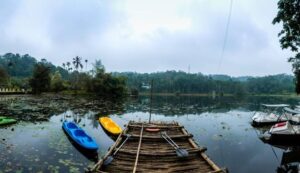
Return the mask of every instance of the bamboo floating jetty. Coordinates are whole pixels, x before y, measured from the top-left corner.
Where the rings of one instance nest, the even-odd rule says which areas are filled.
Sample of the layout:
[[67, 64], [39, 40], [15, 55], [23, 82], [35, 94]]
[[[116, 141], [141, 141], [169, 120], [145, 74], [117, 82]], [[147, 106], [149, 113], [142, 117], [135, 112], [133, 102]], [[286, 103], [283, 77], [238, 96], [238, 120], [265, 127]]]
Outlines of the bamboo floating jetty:
[[[136, 122], [130, 121], [127, 125], [114, 144], [110, 148], [104, 157], [87, 172], [99, 173], [128, 172], [136, 173], [134, 172], [155, 172], [160, 173], [179, 172], [216, 173], [224, 173], [228, 170], [219, 168], [205, 153], [206, 148], [202, 148], [197, 145], [192, 138], [192, 135], [187, 132], [185, 128], [176, 122], [166, 123], [162, 122], [148, 123]], [[166, 132], [173, 141], [178, 145], [180, 149], [184, 149], [188, 152], [188, 156], [184, 157], [179, 157], [174, 148], [161, 136], [161, 132]], [[113, 154], [125, 139], [127, 134], [131, 135], [127, 142], [119, 150], [114, 156], [113, 161], [108, 165], [104, 166], [103, 163], [105, 159]], [[150, 128], [153, 129], [158, 129], [160, 130], [155, 132], [146, 130]]]

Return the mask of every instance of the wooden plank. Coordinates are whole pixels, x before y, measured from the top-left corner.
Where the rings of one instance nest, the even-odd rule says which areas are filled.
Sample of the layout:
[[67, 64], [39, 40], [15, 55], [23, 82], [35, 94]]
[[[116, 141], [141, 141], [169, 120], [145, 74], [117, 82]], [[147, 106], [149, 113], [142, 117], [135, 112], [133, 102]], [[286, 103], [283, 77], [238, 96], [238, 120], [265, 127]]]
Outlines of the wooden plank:
[[[184, 138], [182, 139], [189, 138], [193, 137], [193, 135], [191, 134], [184, 134], [182, 135], [169, 135], [171, 139], [177, 139]], [[147, 135], [148, 136], [143, 136], [143, 139], [158, 139], [165, 140], [159, 135], [155, 136], [151, 136]], [[141, 136], [133, 134], [132, 134], [131, 138], [138, 138]], [[126, 134], [122, 135], [125, 136], [125, 135]]]
[[210, 173], [224, 173], [228, 172], [227, 169], [221, 169], [219, 170], [207, 172]]
[[[221, 170], [215, 163], [211, 161], [207, 155], [205, 153], [201, 152], [200, 155], [207, 161], [209, 165], [211, 165], [214, 170], [219, 171]], [[191, 144], [192, 145], [195, 147], [199, 147], [198, 146], [190, 137], [189, 140], [189, 141]], [[188, 132], [184, 129], [186, 128], [182, 128], [182, 130], [184, 134], [188, 134]]]
[[100, 168], [102, 165], [104, 160], [110, 155], [111, 155], [116, 146], [118, 146], [122, 140], [123, 133], [124, 135], [127, 132], [128, 128], [128, 123], [123, 131], [118, 137], [116, 141], [110, 148], [104, 157], [97, 162], [94, 166], [94, 167], [91, 168], [91, 172], [96, 171], [94, 170], [100, 169]]
[[[144, 128], [153, 128], [166, 129], [171, 128], [172, 129], [177, 128], [181, 128], [184, 126], [174, 125], [170, 125], [166, 126], [160, 125], [146, 125], [148, 126], [144, 126]], [[135, 125], [131, 124], [133, 125], [129, 125], [129, 127], [132, 127], [141, 128], [141, 125]]]
[[[174, 149], [166, 152], [157, 151], [159, 152], [147, 151], [140, 151], [140, 155], [147, 156], [177, 156], [177, 155]], [[121, 153], [130, 154], [132, 155], [136, 153], [136, 150], [122, 149], [120, 149], [119, 152]], [[203, 151], [199, 148], [197, 149], [188, 149], [186, 150], [190, 153], [197, 153]]]
[[132, 135], [131, 140], [124, 145], [115, 156], [113, 161], [109, 166], [102, 167], [103, 161], [97, 163], [98, 165], [94, 171], [117, 172], [134, 172], [132, 173], [141, 172], [190, 172], [213, 173], [217, 173], [226, 172], [213, 163], [204, 152], [207, 148], [199, 147], [192, 138], [193, 135], [188, 134], [184, 127], [176, 123], [169, 124], [159, 123], [154, 125], [164, 127], [172, 127], [164, 129], [180, 147], [184, 148], [189, 152], [189, 156], [187, 158], [183, 159], [178, 158], [173, 148], [161, 138], [160, 132], [154, 133], [149, 133], [143, 130], [146, 127], [153, 126], [153, 123], [137, 123], [130, 121], [123, 132], [118, 138], [116, 142], [109, 150], [103, 159], [108, 158], [124, 138], [123, 137], [126, 133]]
[[136, 157], [135, 163], [133, 171], [133, 173], [135, 173], [137, 168], [138, 160], [141, 146], [143, 135], [143, 123], [142, 125], [140, 135], [139, 143], [137, 152]]

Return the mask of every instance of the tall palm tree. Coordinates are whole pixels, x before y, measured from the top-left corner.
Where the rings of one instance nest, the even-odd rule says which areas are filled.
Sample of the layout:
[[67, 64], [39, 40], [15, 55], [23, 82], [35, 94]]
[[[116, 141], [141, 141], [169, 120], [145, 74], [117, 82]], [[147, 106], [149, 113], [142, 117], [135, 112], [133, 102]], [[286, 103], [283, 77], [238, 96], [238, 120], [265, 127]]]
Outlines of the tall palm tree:
[[77, 55], [74, 59], [73, 57], [73, 62], [74, 68], [78, 71], [79, 68], [81, 68], [82, 70], [83, 66], [81, 62], [82, 58], [78, 56]]
[[70, 66], [71, 64], [72, 63], [68, 62], [66, 64], [68, 68], [67, 70], [69, 71], [70, 70]]
[[77, 55], [74, 59], [73, 57], [73, 63], [75, 70], [76, 68], [77, 73], [74, 74], [76, 74], [75, 89], [75, 94], [77, 94], [78, 84], [79, 73], [78, 70], [80, 67], [82, 70], [83, 66], [81, 62], [82, 58], [78, 56]]
[[64, 63], [62, 63], [62, 66], [65, 70], [66, 68], [66, 64]]

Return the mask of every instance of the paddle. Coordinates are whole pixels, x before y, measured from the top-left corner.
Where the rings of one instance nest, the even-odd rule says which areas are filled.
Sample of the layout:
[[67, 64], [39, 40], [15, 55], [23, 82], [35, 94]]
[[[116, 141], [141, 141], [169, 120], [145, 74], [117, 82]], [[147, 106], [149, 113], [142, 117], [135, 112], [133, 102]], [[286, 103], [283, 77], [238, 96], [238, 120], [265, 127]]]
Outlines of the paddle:
[[187, 157], [189, 154], [187, 150], [181, 148], [169, 137], [165, 131], [163, 132], [161, 132], [161, 136], [174, 148], [178, 157]]
[[122, 147], [125, 143], [131, 136], [130, 134], [125, 135], [128, 136], [126, 138], [120, 146], [121, 147], [118, 147], [116, 151], [110, 156], [107, 157], [103, 163], [104, 166], [107, 166], [108, 165], [113, 161], [114, 157], [119, 150], [119, 149], [123, 148]]

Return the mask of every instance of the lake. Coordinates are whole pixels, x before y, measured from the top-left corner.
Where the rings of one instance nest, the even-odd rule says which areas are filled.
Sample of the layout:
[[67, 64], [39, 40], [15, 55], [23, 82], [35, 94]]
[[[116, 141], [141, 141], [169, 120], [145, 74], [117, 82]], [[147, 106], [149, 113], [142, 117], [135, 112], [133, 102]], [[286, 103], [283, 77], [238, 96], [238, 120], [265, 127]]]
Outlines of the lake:
[[[75, 121], [94, 138], [100, 147], [98, 154], [99, 158], [104, 155], [110, 146], [114, 143], [114, 139], [106, 134], [98, 122], [98, 116], [109, 116], [122, 127], [131, 120], [140, 121], [149, 121], [149, 97], [130, 98], [125, 100], [104, 100], [87, 97], [50, 95], [34, 96], [23, 95], [25, 96], [0, 96], [0, 115], [17, 118], [18, 123], [0, 128], [0, 173], [9, 172], [16, 172], [20, 173], [29, 172], [83, 172], [85, 168], [94, 164], [97, 159], [96, 155], [88, 155], [75, 147], [63, 131], [61, 126], [63, 120]], [[151, 116], [151, 121], [176, 121], [185, 126], [188, 131], [193, 134], [196, 142], [200, 145], [209, 148], [206, 152], [215, 163], [221, 167], [226, 167], [232, 173], [265, 173], [280, 172], [279, 168], [286, 154], [285, 150], [262, 142], [257, 136], [268, 128], [260, 129], [251, 127], [251, 118], [255, 111], [261, 110], [260, 103], [273, 104], [286, 103], [294, 106], [299, 104], [299, 99], [295, 97], [260, 97], [256, 96], [240, 97], [195, 97], [155, 96], [152, 103]]]

